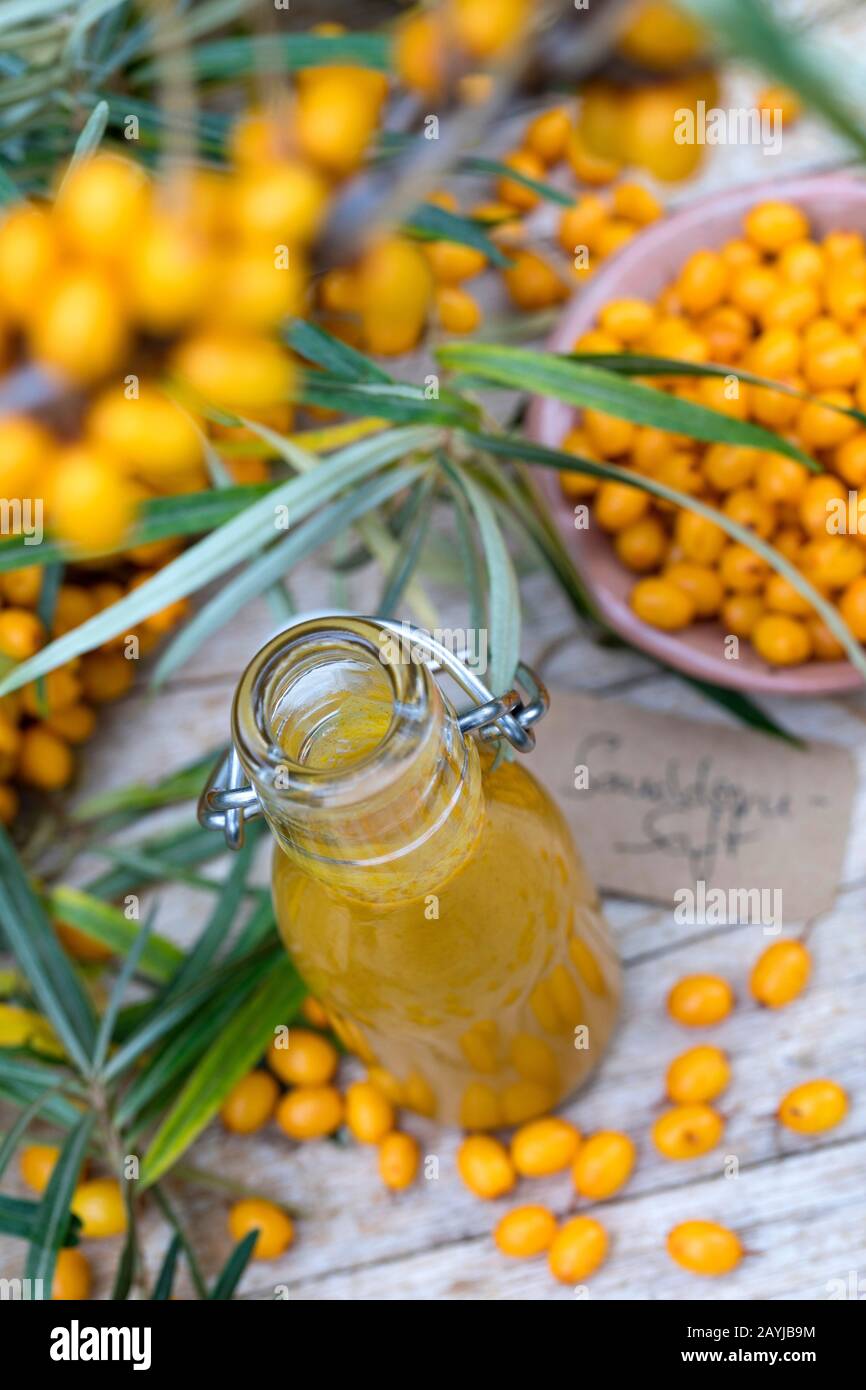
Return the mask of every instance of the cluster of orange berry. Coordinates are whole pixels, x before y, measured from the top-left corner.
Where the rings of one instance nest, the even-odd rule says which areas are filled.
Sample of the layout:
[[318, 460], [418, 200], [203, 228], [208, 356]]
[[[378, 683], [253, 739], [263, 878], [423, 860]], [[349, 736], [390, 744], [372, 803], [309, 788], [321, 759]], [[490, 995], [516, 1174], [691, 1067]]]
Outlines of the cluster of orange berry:
[[[866, 642], [866, 536], [855, 527], [848, 535], [849, 490], [866, 499], [866, 430], [847, 410], [866, 406], [866, 243], [858, 232], [839, 230], [814, 240], [802, 210], [788, 203], [772, 201], [754, 206], [744, 217], [743, 237], [693, 254], [654, 304], [638, 299], [613, 300], [599, 314], [598, 326], [576, 341], [575, 351], [647, 353], [694, 363], [731, 365], [731, 376], [653, 379], [677, 397], [773, 429], [817, 458], [824, 470], [817, 474], [783, 454], [721, 444], [706, 446], [684, 436], [633, 424], [589, 409], [562, 442], [563, 449], [592, 458], [610, 460], [718, 507], [724, 514], [778, 549], [840, 612], [857, 639]], [[843, 657], [843, 647], [794, 586], [747, 545], [733, 542], [718, 524], [622, 483], [562, 474], [562, 487], [569, 499], [592, 498], [594, 521], [610, 535], [622, 564], [640, 575], [631, 595], [632, 608], [643, 621], [671, 632], [698, 620], [716, 618], [725, 633], [749, 639], [762, 659], [781, 666]], [[788, 391], [750, 385], [736, 376], [738, 367], [784, 386]], [[804, 402], [791, 390], [816, 396]]]
[[[569, 1168], [577, 1196], [596, 1203], [615, 1195], [629, 1180], [636, 1164], [636, 1145], [627, 1134], [606, 1129], [584, 1138], [573, 1124], [557, 1116], [534, 1120], [516, 1130], [508, 1147], [491, 1135], [468, 1135], [458, 1150], [457, 1167], [463, 1181], [475, 1195], [490, 1201], [512, 1192], [519, 1178], [547, 1177]], [[709, 1152], [722, 1139], [724, 1119], [710, 1104], [727, 1088], [731, 1073], [727, 1054], [716, 1046], [699, 1044], [673, 1059], [666, 1074], [666, 1095], [673, 1104], [652, 1125], [652, 1139], [657, 1151], [671, 1161], [687, 1160]], [[604, 1261], [610, 1240], [602, 1222], [583, 1213], [558, 1223], [552, 1211], [540, 1204], [525, 1204], [506, 1213], [495, 1227], [494, 1238], [502, 1254], [523, 1259], [547, 1253], [550, 1270], [557, 1280], [574, 1285], [589, 1277]], [[736, 1267], [745, 1252], [737, 1234], [714, 1222], [697, 1220], [680, 1223], [669, 1232], [666, 1249], [674, 1261], [692, 1273], [709, 1276], [723, 1275]], [[768, 947], [755, 962], [749, 980], [750, 995], [762, 1006], [779, 1009], [794, 1000], [804, 989], [811, 971], [811, 956], [802, 941], [785, 938]], [[821, 1078], [798, 1085], [782, 1100], [777, 1113], [779, 1122], [801, 1135], [820, 1133], [842, 1122], [849, 1102], [842, 1086]], [[715, 975], [692, 975], [679, 980], [668, 995], [669, 1016], [685, 1027], [708, 1027], [723, 1021], [735, 1004], [730, 983]]]

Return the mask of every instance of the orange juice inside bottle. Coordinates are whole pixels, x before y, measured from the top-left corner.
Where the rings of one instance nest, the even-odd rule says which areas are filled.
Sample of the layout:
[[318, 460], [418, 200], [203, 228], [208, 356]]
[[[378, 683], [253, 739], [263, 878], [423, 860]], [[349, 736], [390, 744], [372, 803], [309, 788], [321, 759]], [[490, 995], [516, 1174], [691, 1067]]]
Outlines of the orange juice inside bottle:
[[619, 991], [619, 966], [597, 898], [561, 814], [519, 757], [508, 760], [458, 730], [456, 713], [425, 663], [385, 654], [382, 630], [373, 620], [338, 618], [301, 624], [267, 646], [246, 670], [235, 701], [234, 732], [238, 753], [274, 832], [273, 891], [279, 930], [309, 989], [324, 1004], [336, 1032], [368, 1065], [372, 1079], [398, 1104], [449, 1123], [479, 1130], [515, 1124], [548, 1110], [584, 1082], [602, 1055], [614, 1023]]

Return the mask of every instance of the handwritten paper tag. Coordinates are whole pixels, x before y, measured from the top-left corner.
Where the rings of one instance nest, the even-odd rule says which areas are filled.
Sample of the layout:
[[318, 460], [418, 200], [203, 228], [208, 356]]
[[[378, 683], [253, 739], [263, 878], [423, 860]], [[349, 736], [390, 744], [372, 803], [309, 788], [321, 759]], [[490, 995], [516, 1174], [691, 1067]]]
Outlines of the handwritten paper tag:
[[619, 702], [562, 691], [552, 693], [551, 711], [537, 727], [538, 746], [531, 758], [532, 770], [555, 796], [569, 823], [591, 875], [599, 887], [619, 894], [669, 904], [681, 903], [684, 889], [699, 896], [717, 888], [728, 895], [756, 890], [777, 896], [787, 923], [801, 922], [831, 908], [841, 872], [856, 780], [855, 764], [846, 750], [830, 744], [812, 744], [801, 750], [752, 731], [725, 728]]

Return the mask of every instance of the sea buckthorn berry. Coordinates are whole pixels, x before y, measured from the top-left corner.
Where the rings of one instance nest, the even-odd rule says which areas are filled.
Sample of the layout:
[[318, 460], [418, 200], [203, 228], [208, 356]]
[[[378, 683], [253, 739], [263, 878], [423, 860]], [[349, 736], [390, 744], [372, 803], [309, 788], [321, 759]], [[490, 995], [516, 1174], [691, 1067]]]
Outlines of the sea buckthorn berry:
[[698, 1157], [708, 1152], [720, 1142], [724, 1129], [724, 1119], [707, 1104], [682, 1104], [666, 1111], [658, 1117], [652, 1128], [653, 1142], [661, 1154], [667, 1158], [677, 1161]]
[[789, 87], [778, 85], [766, 87], [759, 95], [757, 101], [758, 109], [769, 114], [774, 120], [779, 119], [784, 127], [793, 125], [802, 113], [802, 103], [797, 93]]
[[[705, 490], [705, 481], [701, 472], [695, 455], [686, 451], [676, 451], [660, 461], [650, 474], [653, 478], [680, 493], [688, 495], [701, 495]], [[679, 504], [655, 497], [654, 502], [657, 509], [664, 512], [676, 511]]]
[[734, 238], [723, 245], [720, 253], [728, 265], [737, 268], [759, 264], [761, 260], [761, 254], [757, 248], [742, 238]]
[[414, 11], [397, 25], [395, 32], [394, 51], [394, 66], [401, 79], [410, 90], [421, 92], [429, 96], [435, 96], [441, 91], [444, 81], [446, 48], [441, 15], [429, 12]]
[[813, 606], [797, 589], [791, 581], [779, 574], [772, 574], [767, 581], [764, 592], [764, 601], [769, 611], [802, 617], [810, 615]]
[[37, 1145], [26, 1146], [19, 1155], [19, 1167], [22, 1179], [28, 1187], [40, 1194], [45, 1191], [61, 1150], [53, 1145]]
[[556, 107], [538, 115], [529, 122], [524, 135], [524, 143], [527, 149], [537, 156], [545, 165], [556, 164], [564, 155], [566, 142], [571, 126], [569, 115], [564, 107]]
[[688, 443], [685, 437], [651, 427], [639, 427], [636, 432], [632, 453], [632, 461], [639, 470], [652, 473], [654, 467], [679, 448], [686, 447]]
[[717, 561], [723, 552], [728, 540], [726, 532], [714, 522], [705, 517], [684, 509], [677, 513], [674, 530], [674, 542], [681, 550], [684, 557], [697, 563], [709, 565]]
[[635, 438], [635, 427], [631, 422], [595, 409], [588, 409], [583, 412], [582, 424], [598, 456], [605, 458], [616, 458], [628, 452]]
[[779, 255], [777, 267], [785, 279], [793, 283], [819, 284], [823, 279], [825, 272], [824, 256], [820, 247], [808, 238], [801, 241], [792, 242], [785, 246]]
[[842, 331], [838, 323], [831, 317], [822, 315], [807, 326], [801, 336], [803, 350], [810, 350], [838, 340]]
[[65, 448], [59, 455], [57, 471], [53, 479], [50, 510], [54, 526], [59, 535], [70, 544], [91, 551], [109, 551], [114, 549], [124, 537], [133, 519], [135, 504], [135, 493], [131, 485], [120, 476], [109, 455], [101, 449], [85, 444]]
[[840, 324], [850, 328], [856, 322], [866, 307], [866, 282], [860, 275], [843, 266], [831, 270], [826, 277], [824, 284], [824, 293], [827, 310]]
[[753, 532], [763, 539], [769, 539], [777, 525], [777, 514], [774, 506], [763, 499], [756, 490], [749, 488], [741, 488], [730, 492], [724, 500], [722, 509], [725, 515], [743, 527]]
[[722, 552], [719, 561], [721, 579], [726, 589], [742, 593], [753, 593], [762, 587], [770, 571], [769, 563], [747, 546], [739, 543], [734, 543], [726, 546]]
[[582, 1143], [572, 1166], [572, 1179], [576, 1190], [581, 1196], [594, 1201], [603, 1200], [611, 1196], [627, 1183], [633, 1170], [636, 1159], [636, 1150], [633, 1141], [625, 1134], [614, 1131], [599, 1131], [588, 1138]]
[[668, 543], [667, 536], [663, 526], [655, 516], [646, 516], [615, 533], [614, 545], [618, 558], [627, 568], [638, 573], [655, 569], [664, 557]]
[[825, 1131], [838, 1125], [846, 1116], [849, 1104], [847, 1094], [838, 1083], [827, 1079], [820, 1079], [804, 1083], [791, 1090], [780, 1103], [778, 1114], [779, 1121], [788, 1128], [800, 1134], [811, 1134]]
[[688, 626], [695, 617], [696, 609], [693, 598], [669, 579], [652, 577], [640, 580], [633, 588], [630, 598], [630, 604], [637, 617], [650, 625], [668, 631], [674, 631]]
[[866, 642], [866, 577], [862, 576], [853, 581], [845, 590], [839, 601], [839, 608], [841, 616], [857, 640], [861, 642]]
[[731, 301], [752, 319], [759, 320], [764, 306], [780, 287], [781, 280], [778, 274], [767, 266], [758, 264], [752, 266], [746, 266], [733, 278], [730, 291]]
[[81, 1301], [89, 1298], [92, 1284], [91, 1269], [86, 1257], [79, 1248], [63, 1248], [58, 1251], [51, 1288], [51, 1299], [55, 1301]]
[[718, 443], [710, 446], [705, 453], [702, 466], [706, 477], [712, 488], [719, 492], [727, 492], [744, 486], [752, 480], [762, 455], [756, 449]]
[[512, 263], [503, 273], [503, 281], [511, 298], [518, 308], [528, 311], [547, 307], [564, 299], [568, 293], [566, 285], [548, 262], [532, 251], [519, 251], [512, 257]]
[[557, 234], [560, 245], [569, 255], [574, 256], [578, 248], [585, 246], [590, 251], [597, 249], [597, 239], [608, 218], [608, 211], [600, 196], [589, 193], [580, 197], [573, 207], [564, 210], [559, 221]]
[[35, 422], [23, 416], [6, 415], [0, 421], [0, 495], [7, 499], [18, 498], [22, 499], [33, 495], [33, 490], [40, 484], [56, 446], [49, 432]]
[[821, 301], [818, 293], [814, 287], [808, 284], [783, 284], [770, 298], [764, 306], [759, 319], [766, 328], [778, 326], [799, 330], [819, 315], [821, 307]]
[[845, 649], [823, 620], [816, 616], [812, 616], [806, 621], [812, 646], [812, 655], [815, 660], [824, 661], [834, 661], [841, 660], [845, 655]]
[[844, 412], [854, 404], [848, 391], [834, 390], [822, 392], [818, 400], [808, 401], [801, 405], [796, 419], [796, 433], [806, 448], [821, 449], [834, 448], [856, 434], [858, 427], [856, 419]]
[[383, 1138], [379, 1145], [378, 1156], [378, 1166], [381, 1179], [385, 1186], [393, 1191], [401, 1191], [409, 1187], [415, 1181], [420, 1161], [420, 1151], [417, 1141], [410, 1135], [401, 1131], [394, 1130]]
[[242, 171], [235, 181], [232, 211], [235, 228], [242, 239], [273, 247], [284, 242], [305, 243], [311, 240], [318, 227], [327, 203], [327, 184], [321, 175], [310, 166], [299, 161], [271, 160]]
[[723, 603], [720, 616], [724, 632], [744, 638], [749, 637], [757, 621], [764, 611], [763, 600], [757, 594], [735, 593], [728, 596]]
[[599, 485], [596, 495], [594, 517], [599, 526], [605, 531], [616, 532], [630, 526], [643, 517], [649, 511], [650, 501], [648, 494], [637, 487], [623, 482], [604, 480]]
[[647, 225], [659, 219], [663, 214], [663, 208], [654, 195], [641, 184], [624, 180], [616, 185], [612, 194], [612, 207], [615, 215], [636, 223], [640, 226]]
[[435, 297], [436, 315], [441, 329], [453, 334], [464, 334], [473, 332], [481, 323], [482, 317], [480, 306], [472, 296], [458, 287], [446, 285], [437, 289]]
[[790, 388], [789, 391], [755, 386], [751, 386], [749, 402], [751, 416], [756, 422], [767, 426], [777, 432], [785, 430], [794, 421], [800, 406], [800, 401], [789, 392], [804, 389], [804, 383], [797, 378], [789, 376], [781, 378], [780, 384]]
[[802, 353], [801, 338], [792, 328], [782, 325], [770, 326], [754, 340], [745, 353], [745, 362], [748, 369], [758, 375], [779, 380], [798, 370]]
[[379, 1144], [394, 1126], [394, 1110], [390, 1102], [376, 1086], [367, 1081], [358, 1081], [349, 1086], [345, 1094], [345, 1117], [347, 1126], [358, 1142], [370, 1144]]
[[68, 173], [54, 206], [54, 216], [63, 239], [70, 248], [84, 259], [98, 257], [117, 259], [124, 255], [131, 239], [139, 230], [148, 202], [148, 179], [142, 168], [133, 161], [110, 154], [98, 153], [79, 164]]
[[253, 1247], [252, 1258], [259, 1260], [277, 1259], [294, 1241], [294, 1228], [292, 1220], [284, 1210], [273, 1203], [263, 1199], [245, 1199], [233, 1204], [228, 1214], [228, 1230], [233, 1240], [238, 1243], [253, 1231], [258, 1229], [258, 1235]]
[[807, 661], [811, 653], [811, 645], [808, 628], [798, 618], [779, 613], [768, 613], [759, 619], [752, 631], [750, 640], [756, 651], [768, 664], [782, 666], [797, 665]]
[[0, 824], [8, 827], [12, 825], [17, 817], [20, 806], [20, 799], [15, 788], [6, 783], [0, 783]]
[[822, 345], [808, 348], [804, 355], [802, 367], [804, 376], [810, 388], [817, 391], [832, 388], [853, 386], [864, 374], [864, 358], [862, 349], [853, 337], [840, 335], [839, 337]]
[[588, 1216], [578, 1216], [566, 1221], [558, 1230], [549, 1249], [548, 1260], [551, 1273], [559, 1282], [577, 1285], [589, 1276], [604, 1262], [609, 1244], [607, 1232], [600, 1222]]
[[0, 654], [18, 662], [33, 656], [43, 643], [45, 635], [43, 624], [37, 615], [29, 610], [20, 608], [8, 608], [0, 612]]
[[711, 617], [718, 612], [724, 597], [723, 586], [715, 570], [687, 561], [677, 561], [667, 566], [664, 572], [664, 577], [674, 583], [693, 599], [695, 606], [695, 612], [698, 619]]
[[754, 998], [765, 1007], [778, 1008], [787, 1005], [801, 993], [807, 984], [811, 971], [811, 955], [801, 940], [779, 940], [766, 948], [755, 963], [750, 976], [749, 987]]
[[501, 1253], [514, 1258], [530, 1258], [538, 1255], [549, 1249], [556, 1234], [556, 1221], [552, 1213], [544, 1206], [529, 1204], [515, 1208], [504, 1215], [497, 1224], [494, 1231], [494, 1240]]
[[423, 250], [435, 279], [440, 283], [446, 285], [457, 285], [483, 271], [487, 263], [487, 259], [483, 252], [473, 247], [443, 239], [423, 243]]
[[134, 680], [134, 662], [128, 660], [121, 652], [97, 650], [86, 654], [82, 660], [81, 673], [81, 681], [85, 697], [92, 703], [106, 703], [120, 698], [130, 690]]
[[573, 1161], [580, 1143], [580, 1132], [570, 1123], [559, 1117], [540, 1118], [523, 1126], [514, 1134], [511, 1143], [511, 1158], [517, 1172], [523, 1177], [542, 1177], [561, 1171]]
[[108, 276], [95, 269], [80, 267], [59, 274], [44, 290], [29, 324], [29, 344], [34, 357], [39, 361], [57, 369], [78, 384], [88, 384], [104, 376], [121, 362], [127, 342], [127, 328], [122, 313], [118, 289]]
[[286, 1085], [308, 1086], [322, 1086], [331, 1080], [337, 1070], [338, 1060], [337, 1050], [328, 1039], [308, 1030], [291, 1027], [289, 1031], [286, 1047], [278, 1046], [276, 1039], [270, 1043], [266, 1056], [267, 1065]]
[[702, 1027], [714, 1025], [728, 1016], [734, 1006], [734, 996], [730, 984], [720, 976], [708, 974], [694, 974], [683, 977], [675, 984], [668, 995], [667, 1005], [668, 1013], [679, 1023], [692, 1027]]
[[808, 222], [802, 211], [792, 204], [774, 200], [769, 200], [751, 208], [744, 218], [744, 231], [749, 240], [764, 252], [779, 252], [788, 244], [808, 237]]
[[677, 1105], [689, 1105], [702, 1104], [712, 1101], [726, 1089], [730, 1080], [730, 1067], [727, 1055], [722, 1049], [712, 1045], [698, 1045], [677, 1056], [669, 1065], [666, 1076], [666, 1089], [668, 1097]]
[[[496, 197], [503, 202], [519, 209], [527, 211], [535, 207], [540, 200], [540, 195], [532, 188], [514, 179], [503, 175], [496, 183]], [[545, 175], [545, 167], [536, 154], [528, 150], [516, 150], [504, 157], [501, 162], [508, 168], [526, 178], [542, 182]]]
[[668, 317], [657, 322], [648, 334], [645, 343], [646, 351], [654, 355], [695, 363], [705, 362], [708, 358], [708, 350], [706, 342], [685, 320], [675, 317]]
[[256, 1132], [271, 1118], [277, 1102], [279, 1091], [275, 1079], [264, 1071], [254, 1070], [240, 1080], [225, 1099], [220, 1111], [220, 1117], [225, 1127], [232, 1132], [244, 1134]]
[[343, 1100], [334, 1087], [322, 1085], [299, 1087], [285, 1094], [277, 1107], [276, 1120], [281, 1129], [292, 1139], [303, 1141], [321, 1138], [334, 1132], [343, 1121]]
[[37, 718], [44, 712], [46, 716], [74, 705], [81, 696], [81, 683], [74, 669], [69, 665], [55, 668], [44, 677], [41, 685], [37, 682], [30, 683], [21, 688], [21, 708], [32, 717]]
[[835, 448], [833, 459], [833, 468], [851, 487], [858, 488], [866, 484], [866, 430], [861, 429]]
[[635, 298], [611, 301], [599, 313], [599, 322], [602, 329], [624, 344], [635, 342], [645, 336], [650, 329], [656, 317], [655, 311], [651, 305], [643, 300]]
[[863, 238], [858, 232], [842, 230], [837, 230], [827, 234], [822, 243], [823, 250], [828, 262], [838, 265], [862, 260], [866, 254], [866, 245]]
[[729, 280], [729, 269], [722, 257], [717, 253], [709, 250], [699, 250], [692, 254], [681, 269], [677, 282], [677, 292], [684, 309], [689, 313], [696, 315], [704, 313], [723, 301]]
[[731, 1272], [740, 1262], [744, 1253], [740, 1240], [734, 1232], [713, 1222], [701, 1221], [688, 1221], [679, 1224], [669, 1232], [666, 1244], [671, 1259], [683, 1268], [695, 1274], [707, 1276], [719, 1276]]
[[861, 575], [866, 565], [866, 557], [862, 547], [852, 540], [843, 536], [830, 536], [809, 541], [800, 551], [800, 566], [811, 582], [819, 588], [831, 590], [846, 587]]
[[807, 482], [799, 502], [798, 515], [803, 528], [812, 536], [817, 538], [826, 537], [829, 529], [828, 521], [839, 503], [847, 504], [847, 491], [836, 477], [825, 474], [811, 476]]
[[66, 743], [44, 724], [36, 724], [27, 728], [22, 735], [17, 772], [20, 781], [45, 791], [58, 790], [66, 786], [71, 780], [74, 769], [73, 757]]
[[705, 377], [697, 381], [694, 388], [697, 403], [734, 419], [743, 420], [748, 418], [751, 395], [751, 387], [743, 382], [732, 382], [722, 377]]
[[730, 304], [720, 304], [699, 319], [696, 326], [699, 333], [706, 343], [710, 360], [715, 362], [734, 363], [740, 358], [748, 345], [751, 334], [751, 325], [747, 316], [735, 306]]
[[477, 1196], [486, 1200], [498, 1198], [510, 1192], [515, 1185], [516, 1175], [512, 1161], [504, 1146], [495, 1138], [485, 1135], [470, 1135], [461, 1144], [457, 1153], [457, 1171], [464, 1184]]
[[768, 504], [798, 503], [809, 479], [809, 473], [804, 465], [782, 454], [755, 451], [756, 463], [754, 477], [754, 486], [759, 497]]
[[326, 1010], [319, 1000], [311, 995], [307, 995], [304, 1000], [301, 1009], [304, 1019], [316, 1029], [327, 1029], [329, 1025], [329, 1018]]
[[96, 715], [91, 707], [81, 702], [51, 713], [45, 719], [45, 727], [66, 743], [76, 745], [86, 742], [94, 733], [96, 725]]
[[551, 1109], [555, 1098], [555, 1088], [547, 1083], [532, 1079], [522, 1079], [506, 1086], [502, 1092], [502, 1112], [503, 1122], [507, 1125], [519, 1125]]
[[604, 185], [613, 182], [620, 171], [621, 165], [618, 160], [595, 154], [588, 146], [582, 134], [576, 129], [572, 128], [567, 137], [565, 149], [565, 157], [576, 177], [582, 183], [593, 185]]
[[245, 414], [268, 408], [290, 397], [295, 377], [294, 366], [289, 356], [278, 344], [258, 335], [207, 329], [190, 337], [180, 344], [174, 355], [173, 365], [179, 377], [199, 395], [216, 404]]
[[81, 1234], [83, 1238], [107, 1237], [123, 1233], [127, 1225], [126, 1210], [118, 1181], [108, 1178], [102, 1178], [83, 1182], [76, 1188], [71, 1204], [71, 1212], [82, 1221]]

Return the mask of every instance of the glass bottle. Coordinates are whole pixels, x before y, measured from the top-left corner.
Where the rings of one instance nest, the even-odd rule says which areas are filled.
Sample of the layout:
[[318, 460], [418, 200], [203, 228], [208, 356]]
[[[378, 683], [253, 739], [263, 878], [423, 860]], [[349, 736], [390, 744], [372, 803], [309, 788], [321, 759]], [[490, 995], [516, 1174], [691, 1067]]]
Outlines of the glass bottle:
[[497, 758], [495, 748], [461, 731], [455, 710], [425, 660], [377, 620], [339, 617], [303, 622], [270, 641], [250, 663], [235, 693], [232, 728], [236, 753], [275, 837], [273, 893], [280, 934], [312, 993], [323, 1003], [340, 1038], [367, 1063], [372, 1078], [396, 1103], [448, 1123], [480, 1129], [516, 1124], [550, 1109], [583, 1082], [601, 1057], [613, 1025], [619, 993], [619, 967], [599, 902], [559, 810], [520, 761]]

